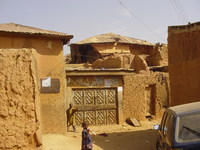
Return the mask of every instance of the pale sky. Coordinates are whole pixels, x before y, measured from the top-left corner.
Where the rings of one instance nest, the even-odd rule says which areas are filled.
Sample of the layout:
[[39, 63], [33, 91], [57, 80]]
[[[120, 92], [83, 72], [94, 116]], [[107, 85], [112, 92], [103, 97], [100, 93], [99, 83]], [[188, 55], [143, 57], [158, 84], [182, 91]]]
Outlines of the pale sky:
[[[191, 21], [191, 23], [200, 21], [200, 0], [0, 0], [0, 23], [15, 23], [39, 28], [48, 30], [52, 30], [69, 34], [74, 35], [74, 37], [71, 41], [71, 44], [87, 38], [98, 35], [112, 32], [118, 34], [139, 39], [146, 40], [152, 43], [167, 43], [167, 32], [168, 26], [177, 25], [184, 25]], [[69, 49], [66, 46], [65, 49]]]

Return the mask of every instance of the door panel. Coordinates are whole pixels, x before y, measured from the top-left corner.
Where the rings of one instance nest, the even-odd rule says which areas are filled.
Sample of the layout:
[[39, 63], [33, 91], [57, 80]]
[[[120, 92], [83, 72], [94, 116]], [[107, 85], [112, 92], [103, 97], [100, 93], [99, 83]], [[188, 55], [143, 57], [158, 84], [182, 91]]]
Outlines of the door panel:
[[83, 95], [83, 91], [79, 90], [75, 90], [74, 92], [73, 90], [73, 101], [75, 106], [82, 106], [83, 104], [83, 100], [82, 99]]
[[116, 122], [116, 118], [117, 120], [116, 115], [116, 111], [114, 110], [108, 110], [108, 117], [107, 115], [108, 120], [107, 124], [115, 124]]
[[76, 125], [80, 126], [83, 121], [87, 121], [90, 125], [99, 125], [116, 124], [117, 122], [117, 99], [116, 88], [109, 88], [105, 89], [73, 89], [73, 95], [74, 107], [78, 107], [79, 111], [75, 113], [75, 119]]
[[97, 121], [97, 125], [106, 125], [106, 110], [97, 110], [96, 112], [97, 116], [96, 121]]
[[94, 105], [94, 90], [84, 90], [84, 104], [87, 105]]
[[77, 113], [76, 111], [75, 117], [75, 121], [76, 125], [81, 125], [83, 121], [84, 116], [83, 111], [78, 111]]
[[116, 104], [116, 90], [112, 89], [108, 90], [106, 90], [107, 103], [110, 104]]
[[84, 117], [86, 121], [87, 119], [87, 122], [91, 125], [95, 125], [95, 117], [96, 119], [95, 115], [95, 111], [85, 111], [85, 116]]
[[105, 90], [96, 90], [95, 101], [96, 99], [96, 105], [105, 105], [106, 104], [105, 97]]

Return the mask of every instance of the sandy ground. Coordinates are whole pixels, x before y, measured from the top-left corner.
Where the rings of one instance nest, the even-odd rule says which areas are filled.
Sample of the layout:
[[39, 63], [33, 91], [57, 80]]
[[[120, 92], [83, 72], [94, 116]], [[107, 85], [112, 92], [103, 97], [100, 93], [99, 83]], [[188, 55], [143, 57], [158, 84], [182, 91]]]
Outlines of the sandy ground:
[[[157, 121], [141, 121], [142, 127], [134, 127], [129, 125], [125, 123], [122, 125], [105, 126], [95, 127], [91, 127], [92, 130], [97, 134], [96, 136], [92, 136], [93, 140], [93, 149], [96, 150], [133, 150], [131, 149], [138, 150], [156, 150], [155, 144], [157, 139], [157, 131], [153, 130], [153, 125], [158, 124], [159, 124], [160, 120], [155, 120]], [[77, 128], [77, 132], [76, 133], [72, 132], [67, 132], [66, 135], [50, 134], [43, 135], [43, 150], [81, 150], [81, 134], [82, 128]]]

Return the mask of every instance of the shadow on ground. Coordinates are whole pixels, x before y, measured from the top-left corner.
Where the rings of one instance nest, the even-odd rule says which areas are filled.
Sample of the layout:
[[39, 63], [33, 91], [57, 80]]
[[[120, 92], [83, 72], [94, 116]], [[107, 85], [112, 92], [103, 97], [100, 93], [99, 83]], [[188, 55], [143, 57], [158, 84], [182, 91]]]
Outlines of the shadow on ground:
[[156, 150], [156, 141], [158, 137], [157, 131], [155, 130], [150, 129], [148, 130], [135, 131], [127, 132], [110, 133], [106, 134], [108, 133], [99, 134], [94, 137], [93, 138], [94, 144], [103, 149], [104, 150]]

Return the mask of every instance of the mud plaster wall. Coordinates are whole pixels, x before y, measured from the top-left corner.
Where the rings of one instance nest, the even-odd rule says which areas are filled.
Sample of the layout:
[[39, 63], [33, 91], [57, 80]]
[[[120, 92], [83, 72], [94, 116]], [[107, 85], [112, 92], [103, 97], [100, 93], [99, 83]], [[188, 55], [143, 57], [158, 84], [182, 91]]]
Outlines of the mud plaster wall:
[[148, 70], [148, 66], [145, 60], [141, 57], [137, 55], [135, 55], [131, 64], [130, 68], [135, 70], [136, 73], [139, 73], [140, 70]]
[[139, 54], [137, 55], [146, 54], [148, 55], [155, 51], [155, 47], [154, 46], [138, 45], [127, 44], [119, 43], [110, 43], [106, 44], [93, 44], [91, 45], [101, 53], [103, 54], [103, 53], [107, 54], [114, 53], [128, 53], [126, 54], [132, 53], [134, 55]]
[[[74, 63], [87, 62], [92, 63], [94, 68], [125, 68], [129, 69], [131, 67], [131, 63], [133, 59], [134, 55], [147, 55], [145, 56], [152, 55], [156, 55], [153, 53], [156, 53], [156, 47], [157, 49], [159, 48], [154, 46], [140, 45], [127, 44], [119, 43], [103, 43], [105, 44], [101, 44], [81, 45], [72, 45], [71, 48], [72, 62]], [[156, 65], [160, 65], [160, 61], [161, 57], [158, 61], [157, 58], [159, 56], [153, 56], [151, 57], [153, 58], [149, 57], [149, 63], [151, 59], [151, 62], [155, 61], [154, 65], [156, 61]], [[94, 52], [99, 53], [94, 55]]]
[[170, 83], [172, 106], [176, 105], [181, 104], [198, 101], [200, 100], [200, 93], [199, 95], [200, 87], [200, 66], [200, 25], [192, 27], [191, 28], [188, 24], [188, 27], [178, 28], [169, 28], [168, 32], [169, 32], [168, 36], [169, 58], [169, 63]]
[[160, 66], [168, 66], [168, 49], [167, 45], [162, 45], [159, 47], [158, 48], [161, 55], [162, 59], [160, 62]]
[[0, 111], [0, 150], [18, 150], [16, 149], [27, 150], [37, 149], [41, 146], [41, 142], [40, 121], [40, 113], [39, 94], [39, 90], [36, 78], [37, 74], [36, 69], [36, 54], [34, 49], [0, 49]]
[[93, 64], [93, 67], [96, 68], [125, 68], [129, 69], [134, 56], [130, 53], [130, 49], [134, 49], [135, 47], [129, 44], [115, 43], [111, 43], [107, 44], [93, 44], [92, 46], [97, 50], [103, 55], [109, 54], [113, 54], [115, 56], [109, 56], [101, 60], [101, 59], [96, 60]]
[[130, 53], [129, 49], [129, 45], [128, 44], [114, 43], [110, 43], [108, 44], [92, 44], [93, 47], [101, 53], [109, 53], [107, 54], [112, 53], [123, 53], [127, 52], [125, 53]]
[[93, 68], [122, 68], [122, 59], [119, 57], [110, 56], [103, 59], [104, 60], [100, 59], [97, 59], [92, 65]]
[[148, 64], [148, 66], [167, 66], [168, 64], [168, 50], [167, 45], [163, 44], [161, 45], [156, 45], [154, 49], [155, 50], [151, 50], [148, 57], [147, 56], [146, 60]]
[[64, 134], [66, 131], [66, 118], [65, 111], [66, 107], [65, 102], [65, 88], [66, 84], [64, 66], [63, 44], [61, 40], [48, 38], [30, 37], [23, 37], [16, 35], [11, 36], [13, 37], [7, 36], [0, 36], [0, 48], [21, 48], [25, 47], [34, 48], [36, 51], [38, 55], [38, 73], [39, 79], [43, 78], [48, 77], [59, 79], [60, 83], [60, 92], [55, 94], [46, 94], [41, 93], [40, 96], [42, 123], [42, 132], [45, 133], [57, 133]]
[[149, 46], [143, 45], [136, 45], [117, 43], [112, 43], [108, 44], [94, 45], [92, 46], [100, 52], [100, 53], [105, 55], [108, 54], [112, 54], [115, 56], [110, 56], [106, 58], [102, 59], [104, 60], [99, 59], [94, 62], [93, 65], [94, 68], [128, 68], [126, 69], [132, 68], [131, 63], [135, 55], [144, 55], [149, 57], [145, 58], [146, 59], [149, 66], [152, 66], [167, 65], [168, 59], [167, 57], [168, 55], [167, 47], [162, 45]]
[[129, 54], [113, 54], [113, 55], [106, 57], [105, 57], [102, 59], [97, 59], [92, 65], [93, 68], [125, 68], [129, 69], [132, 61], [133, 59], [133, 55]]
[[130, 45], [130, 49], [129, 47], [131, 53], [134, 55], [143, 55], [144, 54], [149, 55], [155, 51], [155, 47], [154, 46], [140, 45]]
[[169, 101], [169, 88], [168, 86], [169, 82], [168, 73], [157, 73], [152, 72], [149, 74], [140, 74], [128, 75], [124, 76], [124, 84], [123, 101], [124, 119], [128, 118], [129, 117], [133, 117], [139, 120], [145, 120], [145, 111], [147, 107], [146, 106], [145, 92], [145, 88], [149, 87], [149, 85], [151, 85], [155, 86], [155, 112], [154, 117], [159, 119], [162, 115], [164, 110], [163, 106], [167, 106]]

